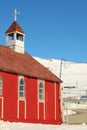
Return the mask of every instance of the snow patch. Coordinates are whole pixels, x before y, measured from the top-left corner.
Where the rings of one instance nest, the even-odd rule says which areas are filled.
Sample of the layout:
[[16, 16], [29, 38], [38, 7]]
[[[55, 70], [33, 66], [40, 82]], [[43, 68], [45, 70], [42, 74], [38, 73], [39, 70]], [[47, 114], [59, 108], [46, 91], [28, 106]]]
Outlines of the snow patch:
[[62, 125], [64, 124], [60, 125], [49, 125], [37, 124], [23, 123], [12, 123], [8, 122], [0, 121], [0, 130], [87, 130], [87, 125], [83, 123], [82, 125]]
[[70, 115], [76, 114], [77, 113], [71, 110], [66, 110], [68, 109], [64, 110], [64, 114], [65, 116]]
[[71, 103], [67, 105], [66, 108], [69, 109], [87, 109], [87, 104], [79, 104]]

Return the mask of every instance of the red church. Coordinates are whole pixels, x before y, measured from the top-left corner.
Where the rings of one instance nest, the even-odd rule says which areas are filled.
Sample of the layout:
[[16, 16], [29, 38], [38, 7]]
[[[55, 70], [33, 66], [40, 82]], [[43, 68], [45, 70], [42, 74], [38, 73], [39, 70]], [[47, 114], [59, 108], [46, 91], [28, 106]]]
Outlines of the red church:
[[25, 36], [24, 32], [17, 22], [16, 21], [16, 15], [17, 13], [15, 9], [14, 17], [15, 15], [15, 19], [14, 21], [8, 29], [5, 34], [6, 34], [6, 46], [4, 46], [0, 45], [0, 119], [5, 121], [18, 122], [40, 123], [45, 124], [60, 124], [62, 123], [61, 112], [60, 89], [60, 85], [62, 81], [56, 76], [41, 64], [37, 61], [30, 55], [28, 53], [24, 52], [24, 40]]

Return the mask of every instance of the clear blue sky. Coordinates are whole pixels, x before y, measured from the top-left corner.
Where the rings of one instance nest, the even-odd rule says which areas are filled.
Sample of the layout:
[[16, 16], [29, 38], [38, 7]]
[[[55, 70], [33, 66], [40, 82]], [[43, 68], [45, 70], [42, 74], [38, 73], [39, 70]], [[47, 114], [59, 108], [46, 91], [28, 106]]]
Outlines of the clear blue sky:
[[5, 44], [5, 32], [12, 23], [14, 20], [12, 14], [15, 8], [21, 14], [17, 17], [17, 21], [24, 31], [26, 35], [25, 38], [25, 51], [29, 53], [30, 55], [34, 56], [48, 59], [49, 58], [60, 59], [62, 58], [69, 61], [83, 62], [87, 62], [87, 0], [0, 0], [0, 44], [6, 45]]

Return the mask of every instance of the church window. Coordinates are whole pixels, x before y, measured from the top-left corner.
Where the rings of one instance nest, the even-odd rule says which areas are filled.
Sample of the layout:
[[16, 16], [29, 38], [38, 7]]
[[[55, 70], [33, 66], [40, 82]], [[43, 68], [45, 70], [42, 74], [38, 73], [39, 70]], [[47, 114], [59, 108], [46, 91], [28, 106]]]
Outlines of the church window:
[[0, 95], [2, 95], [2, 77], [0, 75]]
[[44, 100], [44, 86], [43, 82], [40, 82], [39, 84], [38, 97], [40, 102], [43, 102]]
[[19, 98], [24, 98], [25, 96], [25, 88], [24, 79], [20, 79], [19, 84]]

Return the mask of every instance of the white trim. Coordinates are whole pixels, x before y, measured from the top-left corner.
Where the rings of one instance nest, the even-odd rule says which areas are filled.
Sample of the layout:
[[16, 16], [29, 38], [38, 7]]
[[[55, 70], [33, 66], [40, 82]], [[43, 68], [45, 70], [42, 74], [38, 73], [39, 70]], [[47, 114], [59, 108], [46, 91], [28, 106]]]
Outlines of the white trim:
[[0, 90], [1, 90], [0, 94], [2, 97], [3, 89], [3, 80], [1, 74], [0, 77], [1, 80], [0, 81], [1, 87], [0, 85]]
[[10, 32], [6, 33], [6, 37], [7, 36], [10, 34], [14, 33], [18, 33], [24, 36], [25, 36], [25, 34], [18, 31], [12, 31], [14, 32]]
[[[44, 103], [45, 99], [45, 92], [44, 94], [45, 90], [44, 92], [45, 87], [44, 82], [43, 80], [38, 80], [38, 102]], [[39, 99], [39, 84], [42, 83], [43, 83], [43, 99]]]
[[[39, 108], [40, 110], [39, 104], [42, 103], [43, 103], [43, 112], [44, 116], [43, 114], [44, 121], [46, 119], [46, 115], [45, 102], [45, 81], [43, 80], [38, 80], [37, 87], [38, 91], [36, 92], [38, 93], [37, 96], [37, 105], [38, 109], [37, 107], [38, 114], [37, 112], [38, 120], [40, 117], [40, 111]], [[40, 100], [39, 97], [39, 83], [42, 82], [43, 84], [43, 88], [44, 86], [43, 90], [44, 92], [42, 93], [44, 93], [43, 97], [44, 96], [43, 100]]]
[[[25, 83], [24, 76], [18, 76], [18, 99], [21, 100], [25, 100], [25, 95], [26, 97], [25, 93], [26, 95], [25, 90]], [[23, 79], [24, 81], [24, 97], [20, 97], [19, 94], [19, 90], [20, 80]]]
[[64, 122], [64, 108], [63, 101], [64, 103], [63, 98], [63, 88], [62, 83], [60, 83], [59, 88], [59, 92], [60, 100], [60, 104], [61, 116], [61, 117]]
[[54, 97], [55, 103], [55, 121], [56, 119], [56, 83], [54, 83], [54, 91], [55, 99]]

